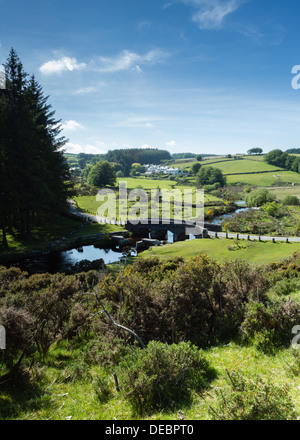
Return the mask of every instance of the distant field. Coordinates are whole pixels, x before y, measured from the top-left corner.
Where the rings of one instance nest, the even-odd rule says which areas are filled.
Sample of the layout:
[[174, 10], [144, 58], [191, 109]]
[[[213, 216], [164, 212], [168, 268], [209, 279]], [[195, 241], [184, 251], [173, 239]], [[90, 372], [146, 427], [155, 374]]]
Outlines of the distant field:
[[190, 240], [167, 245], [159, 247], [153, 247], [146, 251], [139, 254], [139, 258], [145, 258], [153, 256], [157, 256], [163, 258], [168, 258], [176, 256], [180, 256], [187, 259], [201, 253], [205, 254], [222, 262], [226, 258], [242, 259], [254, 264], [266, 264], [272, 262], [279, 261], [292, 255], [296, 251], [300, 251], [300, 243], [292, 243], [252, 242], [242, 240], [238, 242], [241, 247], [234, 250], [229, 250], [228, 247], [234, 247], [234, 239], [200, 239], [198, 240]]
[[[212, 166], [221, 169], [223, 173], [227, 178], [227, 184], [240, 183], [245, 185], [264, 186], [272, 186], [277, 184], [280, 185], [280, 182], [292, 184], [293, 183], [300, 184], [300, 174], [282, 169], [268, 164], [263, 161], [264, 156], [245, 156], [241, 159], [235, 159], [221, 157], [215, 158], [210, 158], [201, 162], [201, 166]], [[189, 169], [195, 161], [191, 161], [181, 165], [179, 165], [181, 169]], [[249, 174], [243, 174], [245, 173], [251, 173]]]
[[300, 184], [300, 174], [288, 171], [283, 171], [281, 172], [267, 173], [257, 174], [241, 175], [227, 176], [227, 183], [232, 184], [230, 183], [235, 183], [239, 182], [242, 184], [258, 186], [270, 186], [278, 184], [280, 187], [280, 182], [292, 184], [293, 183]]
[[[147, 192], [149, 203], [149, 214], [150, 212], [151, 190], [158, 189], [163, 193], [165, 191], [180, 190], [177, 196], [175, 191], [174, 201], [185, 203], [196, 203], [196, 186], [191, 186], [177, 185], [177, 183], [169, 180], [156, 180], [137, 178], [120, 178], [117, 182], [126, 182], [128, 191], [141, 188]], [[78, 208], [84, 212], [94, 215], [96, 215], [98, 208], [105, 202], [97, 201], [96, 195], [92, 196], [80, 196], [74, 197], [74, 200], [77, 204]], [[204, 194], [204, 203], [213, 202], [223, 202], [223, 200], [215, 196], [208, 194]], [[183, 190], [192, 190], [191, 197], [186, 197]], [[117, 199], [116, 207], [117, 209], [116, 218], [119, 219], [119, 203]], [[136, 202], [128, 203], [129, 208]], [[117, 185], [116, 190], [117, 192], [118, 187]], [[172, 198], [170, 202], [173, 202]], [[106, 217], [109, 214], [105, 214]], [[202, 201], [201, 199], [197, 201]]]
[[278, 170], [279, 168], [268, 164], [265, 162], [255, 160], [247, 159], [240, 160], [228, 160], [224, 162], [220, 162], [215, 164], [211, 164], [212, 167], [216, 167], [222, 170], [223, 174], [228, 175], [228, 174], [243, 173], [253, 173], [266, 171], [266, 172], [270, 171], [270, 172]]
[[129, 190], [137, 188], [141, 188], [147, 190], [159, 188], [160, 189], [171, 189], [176, 186], [176, 182], [175, 181], [167, 180], [157, 180], [145, 178], [134, 178], [125, 177], [121, 178], [117, 178], [117, 184], [118, 184], [125, 181], [127, 183], [127, 187]]
[[298, 185], [294, 187], [287, 187], [277, 188], [275, 189], [271, 188], [269, 189], [276, 197], [279, 201], [284, 199], [284, 197], [289, 196], [295, 196], [299, 198], [300, 200], [300, 185]]
[[[121, 178], [116, 180], [118, 185], [120, 181], [126, 181], [128, 190], [137, 188], [141, 188], [147, 191], [154, 189], [158, 189], [163, 190], [165, 189], [170, 191], [173, 189], [178, 189], [182, 191], [182, 192], [186, 189], [192, 189], [194, 194], [196, 190], [196, 187], [192, 185], [190, 186], [177, 184], [177, 182], [169, 180], [155, 180], [143, 178]], [[210, 194], [204, 194], [204, 202], [224, 201], [217, 197]], [[193, 202], [195, 202], [195, 198], [193, 198]]]
[[259, 161], [264, 161], [264, 159], [265, 155], [247, 155], [249, 156], [244, 156], [245, 159], [249, 159]]
[[[221, 157], [208, 158], [200, 162], [202, 166], [212, 166], [221, 169], [224, 174], [241, 173], [252, 173], [266, 171], [272, 172], [281, 168], [267, 164], [264, 160], [264, 156], [244, 156], [240, 159], [227, 158], [224, 156], [219, 156]], [[194, 160], [191, 160], [180, 163], [178, 162], [172, 164], [171, 166], [176, 166], [183, 170], [188, 171], [191, 167], [196, 161]]]
[[[173, 167], [177, 167], [183, 170], [189, 170], [193, 164], [197, 162], [196, 159], [187, 159], [189, 160], [181, 161], [175, 161], [169, 166]], [[213, 162], [225, 161], [232, 160], [230, 159], [226, 159], [226, 157], [224, 156], [215, 156], [217, 157], [213, 157], [203, 158], [203, 160], [199, 163], [202, 165], [204, 165], [209, 164]]]

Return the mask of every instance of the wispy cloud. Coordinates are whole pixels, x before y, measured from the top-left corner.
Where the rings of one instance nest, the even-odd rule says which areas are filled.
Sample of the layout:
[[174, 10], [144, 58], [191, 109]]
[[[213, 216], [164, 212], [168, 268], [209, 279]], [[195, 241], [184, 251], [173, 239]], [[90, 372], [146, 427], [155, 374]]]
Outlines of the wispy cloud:
[[74, 131], [80, 129], [84, 129], [84, 127], [79, 123], [73, 120], [69, 120], [64, 123], [66, 124], [62, 124], [61, 127], [62, 129], [70, 131]]
[[55, 74], [59, 74], [66, 71], [71, 71], [84, 69], [87, 65], [84, 63], [78, 63], [76, 58], [65, 57], [61, 57], [63, 58], [56, 60], [52, 60], [45, 63], [39, 69], [42, 74], [47, 75]]
[[146, 20], [139, 22], [137, 26], [137, 29], [140, 30], [147, 28], [150, 28], [151, 26], [151, 25], [150, 21]]
[[237, 10], [246, 0], [180, 0], [184, 3], [191, 6], [196, 10], [193, 15], [192, 18], [197, 24], [200, 29], [215, 29], [220, 28], [223, 22], [227, 16]]
[[90, 87], [84, 87], [79, 89], [74, 92], [74, 94], [78, 95], [82, 95], [92, 93], [97, 91], [98, 90], [97, 87], [93, 86], [88, 86]]
[[126, 118], [115, 123], [114, 126], [130, 128], [153, 128], [155, 127], [154, 122], [160, 121], [163, 119], [160, 117], [152, 116], [146, 117], [148, 116], [131, 116], [133, 117]]
[[[129, 50], [124, 50], [116, 56], [108, 57], [101, 56], [96, 57], [86, 64], [78, 62], [76, 58], [72, 58], [64, 56], [58, 59], [54, 59], [43, 64], [39, 69], [41, 73], [45, 75], [60, 74], [63, 72], [68, 72], [85, 69], [88, 71], [95, 71], [103, 73], [111, 73], [129, 70], [134, 70], [138, 72], [142, 72], [142, 67], [146, 65], [153, 65], [165, 59], [170, 54], [160, 49], [153, 49], [143, 54], [139, 54]], [[79, 90], [78, 93], [87, 93], [95, 90], [88, 87], [87, 88]]]
[[132, 70], [141, 71], [143, 65], [150, 64], [154, 64], [160, 61], [168, 56], [167, 53], [159, 49], [154, 49], [149, 51], [143, 55], [127, 50], [122, 51], [120, 54], [114, 57], [100, 57], [98, 60], [101, 65], [97, 68], [101, 72], [105, 72], [110, 73], [127, 70]]

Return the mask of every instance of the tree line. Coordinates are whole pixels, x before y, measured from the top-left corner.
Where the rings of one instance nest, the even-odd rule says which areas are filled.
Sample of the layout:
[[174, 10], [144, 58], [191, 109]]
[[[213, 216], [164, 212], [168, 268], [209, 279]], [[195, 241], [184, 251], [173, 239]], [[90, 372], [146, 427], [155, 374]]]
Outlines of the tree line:
[[6, 88], [0, 90], [0, 228], [2, 232], [2, 242], [7, 247], [7, 232], [16, 233], [23, 237], [30, 235], [33, 225], [40, 224], [52, 214], [65, 207], [70, 184], [69, 168], [64, 158], [62, 149], [66, 142], [65, 138], [61, 136], [60, 122], [55, 119], [55, 114], [43, 92], [42, 88], [33, 76], [29, 76], [24, 70], [23, 66], [15, 50], [11, 49], [8, 59], [4, 65], [6, 80]]
[[130, 148], [128, 149], [123, 149], [109, 150], [105, 157], [105, 160], [121, 165], [120, 169], [122, 170], [125, 176], [129, 176], [131, 165], [134, 163], [138, 163], [142, 165], [149, 164], [154, 164], [158, 165], [165, 160], [171, 160], [172, 158], [171, 154], [166, 150], [162, 150], [155, 148], [147, 148], [143, 149], [139, 148]]
[[274, 149], [265, 155], [264, 160], [269, 164], [295, 172], [300, 173], [300, 157], [294, 156], [283, 151], [279, 149]]

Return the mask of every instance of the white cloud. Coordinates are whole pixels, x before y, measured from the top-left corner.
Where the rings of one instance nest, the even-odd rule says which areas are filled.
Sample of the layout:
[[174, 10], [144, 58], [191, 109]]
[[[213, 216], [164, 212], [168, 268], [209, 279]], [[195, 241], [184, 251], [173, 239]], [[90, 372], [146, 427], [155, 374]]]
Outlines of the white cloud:
[[[144, 54], [140, 54], [127, 50], [122, 51], [121, 53], [114, 57], [107, 57], [101, 56], [95, 58], [88, 63], [79, 63], [76, 58], [72, 58], [63, 56], [63, 57], [46, 62], [39, 68], [40, 72], [45, 75], [60, 74], [63, 72], [70, 72], [84, 69], [97, 71], [103, 73], [110, 73], [128, 70], [134, 70], [138, 72], [142, 72], [142, 66], [148, 64], [154, 64], [159, 62], [169, 55], [161, 49], [153, 49]], [[77, 90], [77, 94], [89, 93], [95, 91], [96, 87], [87, 87]]]
[[76, 154], [82, 153], [93, 154], [104, 154], [107, 152], [106, 151], [99, 149], [99, 147], [87, 144], [85, 145], [78, 144], [72, 143], [68, 142], [64, 148], [65, 148], [66, 152]]
[[114, 57], [100, 57], [99, 59], [101, 66], [97, 69], [101, 72], [105, 72], [110, 73], [127, 70], [134, 69], [140, 72], [142, 70], [141, 66], [145, 64], [152, 64], [156, 63], [160, 61], [167, 56], [167, 53], [159, 49], [154, 49], [143, 55], [140, 55], [134, 52], [126, 50], [122, 51], [118, 56]]
[[41, 73], [45, 75], [58, 74], [67, 71], [71, 71], [84, 69], [87, 65], [84, 63], [78, 63], [76, 59], [77, 58], [63, 57], [61, 59], [49, 61], [43, 64], [39, 69]]
[[66, 124], [62, 124], [61, 128], [65, 130], [74, 131], [78, 129], [84, 129], [84, 127], [79, 123], [73, 120], [69, 120], [64, 123]]
[[197, 10], [193, 15], [193, 21], [195, 21], [200, 29], [216, 29], [220, 27], [227, 16], [237, 10], [245, 0], [181, 0], [185, 4], [193, 6]]
[[170, 140], [172, 141], [166, 142], [166, 146], [171, 147], [172, 147], [176, 146], [176, 142], [174, 140]]

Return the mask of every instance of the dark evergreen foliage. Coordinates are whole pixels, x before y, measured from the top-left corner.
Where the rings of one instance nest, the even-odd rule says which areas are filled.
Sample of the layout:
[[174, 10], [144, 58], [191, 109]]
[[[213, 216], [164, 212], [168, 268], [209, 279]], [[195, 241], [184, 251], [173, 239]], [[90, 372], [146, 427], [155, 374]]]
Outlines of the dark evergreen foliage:
[[64, 209], [69, 187], [69, 169], [64, 159], [62, 149], [66, 142], [65, 138], [60, 136], [60, 122], [53, 117], [55, 113], [47, 102], [49, 98], [44, 96], [42, 88], [33, 77], [29, 78], [16, 52], [12, 49], [5, 65], [6, 83], [6, 89], [0, 90], [0, 216], [0, 225], [3, 243], [7, 245], [6, 232], [13, 229], [23, 236], [30, 234], [32, 226], [37, 223], [41, 223], [45, 217], [56, 211]]

